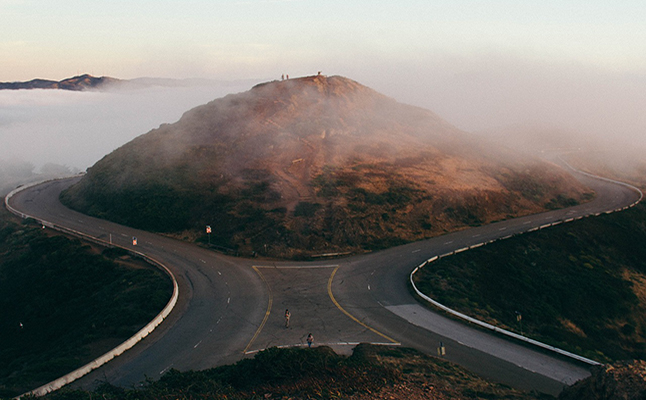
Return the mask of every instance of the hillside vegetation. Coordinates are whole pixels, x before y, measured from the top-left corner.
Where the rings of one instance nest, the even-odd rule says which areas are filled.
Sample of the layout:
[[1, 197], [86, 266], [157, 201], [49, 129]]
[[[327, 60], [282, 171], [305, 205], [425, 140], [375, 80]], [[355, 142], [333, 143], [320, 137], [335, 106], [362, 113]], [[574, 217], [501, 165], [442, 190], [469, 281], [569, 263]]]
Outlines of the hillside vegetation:
[[134, 260], [117, 250], [99, 250], [83, 244], [79, 241], [45, 231], [38, 224], [13, 222], [4, 207], [0, 209], [0, 337], [0, 397], [11, 397], [24, 393], [74, 370], [115, 347], [140, 329], [157, 315], [168, 301], [172, 292], [172, 285], [166, 276], [142, 262]]
[[523, 235], [438, 260], [426, 266], [416, 276], [416, 283], [424, 293], [442, 303], [459, 311], [526, 335], [602, 362], [633, 358], [646, 359], [646, 205], [642, 203], [630, 210], [590, 218]]
[[311, 349], [291, 348], [282, 349], [272, 348], [262, 351], [252, 359], [245, 359], [235, 364], [202, 371], [180, 372], [172, 369], [157, 381], [150, 380], [141, 389], [124, 389], [105, 384], [91, 392], [64, 389], [44, 397], [48, 400], [88, 400], [98, 398], [106, 400], [127, 399], [154, 400], [223, 399], [235, 400], [250, 399], [339, 399], [358, 400], [379, 399], [402, 400], [438, 400], [479, 398], [531, 400], [550, 397], [529, 393], [524, 393], [505, 386], [488, 382], [451, 363], [422, 354], [412, 349], [383, 347], [361, 344], [355, 348], [353, 355], [349, 357], [336, 355], [329, 347], [316, 347]]
[[186, 239], [206, 242], [204, 225], [212, 225], [211, 243], [246, 256], [257, 254], [278, 257], [301, 258], [320, 253], [351, 252], [382, 248], [421, 239], [468, 226], [578, 203], [591, 197], [585, 188], [558, 167], [533, 159], [522, 159], [455, 128], [430, 111], [401, 104], [347, 78], [318, 76], [260, 84], [247, 92], [227, 96], [186, 112], [179, 122], [159, 127], [112, 152], [90, 168], [83, 180], [62, 194], [64, 204], [88, 214], [144, 229], [162, 232]]

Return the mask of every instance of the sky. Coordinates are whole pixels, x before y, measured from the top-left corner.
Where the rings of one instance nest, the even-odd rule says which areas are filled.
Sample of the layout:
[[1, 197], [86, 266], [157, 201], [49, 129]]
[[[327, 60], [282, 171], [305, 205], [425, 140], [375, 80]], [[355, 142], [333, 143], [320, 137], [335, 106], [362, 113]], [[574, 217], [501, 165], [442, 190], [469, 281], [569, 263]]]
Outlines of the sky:
[[279, 78], [284, 73], [294, 77], [318, 73], [346, 76], [400, 101], [433, 110], [458, 127], [471, 132], [488, 131], [519, 124], [540, 124], [609, 137], [625, 142], [644, 139], [646, 127], [643, 111], [646, 107], [646, 1], [638, 0], [599, 1], [595, 0], [548, 0], [531, 2], [515, 0], [407, 0], [397, 1], [331, 0], [319, 2], [306, 0], [113, 0], [109, 2], [69, 0], [0, 0], [0, 81], [22, 81], [38, 77], [57, 80], [83, 73], [127, 79], [136, 77], [207, 78], [223, 80], [254, 79], [260, 81]]
[[323, 70], [340, 73], [384, 64], [446, 62], [454, 58], [472, 59], [490, 55], [551, 63], [589, 65], [603, 70], [642, 73], [646, 66], [646, 3], [640, 0], [599, 1], [568, 0], [532, 2], [513, 0], [466, 1], [462, 0], [345, 1], [277, 0], [114, 0], [110, 2], [71, 0], [0, 0], [0, 54], [3, 61], [0, 81], [26, 80], [38, 77], [63, 79], [79, 71], [125, 78], [145, 76], [242, 78], [272, 76], [290, 70], [294, 76]]

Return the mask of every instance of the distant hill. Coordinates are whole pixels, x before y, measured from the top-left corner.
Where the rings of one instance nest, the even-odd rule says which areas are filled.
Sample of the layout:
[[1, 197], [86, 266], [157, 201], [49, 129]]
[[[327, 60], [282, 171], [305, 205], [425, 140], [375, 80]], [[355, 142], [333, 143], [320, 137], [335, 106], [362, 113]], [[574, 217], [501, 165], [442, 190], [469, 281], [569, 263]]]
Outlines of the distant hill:
[[213, 226], [212, 243], [246, 254], [293, 257], [381, 248], [441, 234], [448, 231], [576, 203], [589, 196], [585, 188], [558, 167], [533, 159], [521, 159], [507, 150], [497, 148], [477, 136], [462, 132], [430, 111], [400, 103], [345, 77], [321, 75], [260, 84], [246, 92], [227, 96], [186, 112], [176, 124], [165, 124], [112, 152], [89, 169], [85, 177], [61, 196], [64, 202], [75, 209], [136, 227], [173, 234], [183, 238], [206, 241], [204, 225]]
[[0, 82], [0, 90], [55, 89], [76, 91], [95, 90], [120, 89], [138, 89], [152, 87], [184, 87], [207, 86], [220, 85], [218, 86], [235, 85], [246, 82], [256, 82], [256, 80], [230, 81], [207, 79], [200, 79], [196, 78], [186, 79], [152, 78], [147, 77], [131, 79], [120, 79], [103, 76], [101, 77], [96, 77], [86, 74], [73, 77], [58, 81], [43, 79], [35, 79], [23, 82]]
[[86, 74], [77, 76], [59, 81], [48, 80], [44, 79], [35, 79], [24, 82], [0, 82], [0, 90], [40, 89], [59, 89], [77, 91], [95, 89], [99, 89], [106, 86], [117, 84], [122, 81], [118, 79], [107, 77], [96, 77]]

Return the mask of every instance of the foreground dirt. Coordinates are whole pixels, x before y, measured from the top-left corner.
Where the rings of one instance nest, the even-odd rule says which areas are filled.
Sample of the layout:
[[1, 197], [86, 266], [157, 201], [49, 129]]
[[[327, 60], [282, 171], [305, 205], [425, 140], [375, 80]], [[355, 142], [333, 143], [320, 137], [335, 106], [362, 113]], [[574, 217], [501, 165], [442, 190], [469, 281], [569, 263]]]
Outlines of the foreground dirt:
[[641, 400], [646, 399], [646, 361], [640, 360], [618, 362], [612, 365], [607, 365], [598, 367], [593, 370], [592, 376], [584, 380], [565, 390], [559, 397], [560, 400], [576, 400], [580, 399], [599, 400]]

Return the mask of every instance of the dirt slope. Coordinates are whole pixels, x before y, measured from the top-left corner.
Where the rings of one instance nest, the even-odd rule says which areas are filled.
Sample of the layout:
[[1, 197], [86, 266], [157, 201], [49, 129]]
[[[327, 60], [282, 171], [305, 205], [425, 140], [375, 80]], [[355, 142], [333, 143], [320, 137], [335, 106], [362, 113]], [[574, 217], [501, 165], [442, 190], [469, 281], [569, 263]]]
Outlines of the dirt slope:
[[523, 160], [454, 127], [430, 111], [399, 103], [347, 78], [316, 76], [260, 84], [245, 93], [230, 95], [188, 111], [177, 123], [164, 125], [115, 150], [89, 169], [86, 177], [62, 196], [65, 203], [82, 211], [141, 228], [171, 233], [192, 240], [205, 240], [202, 233], [206, 224], [214, 226], [212, 242], [240, 253], [296, 258], [314, 254], [374, 249], [420, 239], [463, 227], [575, 203], [586, 197], [585, 189], [555, 166], [535, 160]]

